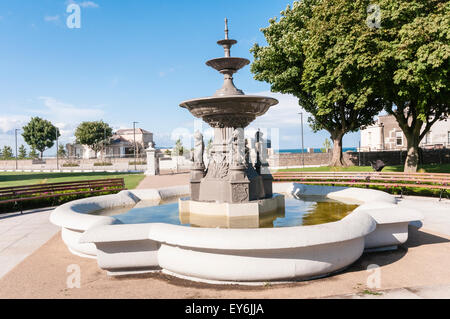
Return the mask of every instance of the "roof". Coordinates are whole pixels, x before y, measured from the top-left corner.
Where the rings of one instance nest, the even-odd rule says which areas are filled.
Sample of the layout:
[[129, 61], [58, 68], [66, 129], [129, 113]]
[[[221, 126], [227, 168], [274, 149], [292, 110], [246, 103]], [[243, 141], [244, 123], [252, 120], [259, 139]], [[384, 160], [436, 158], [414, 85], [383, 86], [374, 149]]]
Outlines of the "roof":
[[[132, 128], [130, 129], [120, 129], [115, 133], [118, 135], [133, 134], [133, 130]], [[136, 133], [139, 134], [152, 134], [152, 133], [148, 131], [141, 128], [136, 128]]]

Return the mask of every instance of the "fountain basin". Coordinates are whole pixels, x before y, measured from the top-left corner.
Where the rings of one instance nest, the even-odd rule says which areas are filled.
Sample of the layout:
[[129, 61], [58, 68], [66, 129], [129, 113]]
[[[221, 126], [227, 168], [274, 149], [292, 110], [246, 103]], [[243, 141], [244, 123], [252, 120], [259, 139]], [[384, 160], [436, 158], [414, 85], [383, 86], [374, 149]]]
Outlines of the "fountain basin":
[[[119, 207], [143, 200], [159, 200], [170, 197], [188, 195], [189, 186], [152, 190], [124, 191], [118, 194], [78, 200], [58, 207], [51, 215], [51, 221], [63, 228], [63, 240], [73, 253], [97, 259], [99, 267], [108, 271], [109, 275], [116, 275], [155, 271], [161, 271], [184, 278], [209, 282], [229, 282], [250, 283], [271, 281], [278, 282], [310, 279], [328, 275], [347, 267], [359, 258], [365, 249], [382, 249], [398, 245], [406, 241], [409, 222], [423, 219], [416, 210], [398, 208], [394, 196], [375, 190], [338, 187], [311, 186], [294, 183], [274, 183], [274, 192], [297, 195], [316, 195], [362, 205], [340, 221], [318, 225], [280, 228], [234, 229], [193, 228], [159, 223], [128, 225], [119, 224], [114, 217], [86, 215], [89, 211], [95, 211], [103, 207]], [[64, 236], [64, 231], [75, 232], [73, 237]]]

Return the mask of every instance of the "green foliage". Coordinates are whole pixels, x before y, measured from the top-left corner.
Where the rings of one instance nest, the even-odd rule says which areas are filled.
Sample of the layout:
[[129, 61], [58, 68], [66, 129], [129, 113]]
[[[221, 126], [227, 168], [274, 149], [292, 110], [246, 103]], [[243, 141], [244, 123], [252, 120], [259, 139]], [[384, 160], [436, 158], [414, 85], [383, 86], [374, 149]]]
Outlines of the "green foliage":
[[110, 162], [96, 162], [92, 165], [96, 167], [99, 166], [110, 166], [114, 165]]
[[24, 145], [21, 145], [18, 150], [18, 159], [20, 159], [21, 160], [26, 158], [27, 156], [27, 151]]
[[9, 146], [4, 146], [1, 152], [1, 158], [4, 160], [8, 160], [13, 158], [13, 152], [11, 147]]
[[176, 156], [181, 156], [187, 151], [183, 146], [183, 145], [180, 138], [176, 142], [173, 152], [173, 155]]
[[256, 43], [252, 50], [255, 60], [251, 67], [256, 80], [270, 82], [272, 91], [291, 94], [297, 97], [302, 108], [312, 114], [308, 121], [315, 132], [324, 128], [329, 132], [335, 145], [334, 152], [339, 152], [338, 156], [342, 159], [341, 141], [344, 134], [356, 131], [362, 126], [372, 124], [373, 118], [384, 106], [383, 101], [377, 98], [376, 94], [379, 83], [379, 75], [382, 69], [378, 67], [376, 62], [370, 59], [372, 52], [381, 50], [371, 36], [376, 32], [366, 26], [368, 0], [349, 1], [345, 0], [324, 1], [312, 0], [303, 0], [281, 12], [282, 17], [278, 21], [271, 18], [269, 27], [261, 29], [269, 45], [263, 48]]
[[166, 150], [165, 150], [164, 154], [166, 155], [170, 155], [173, 153], [168, 149]]
[[89, 146], [95, 153], [99, 152], [107, 144], [108, 140], [112, 135], [112, 128], [106, 123], [102, 121], [96, 121], [94, 122], [82, 122], [77, 128], [75, 132], [76, 142], [80, 144]]
[[29, 158], [34, 159], [38, 158], [39, 155], [37, 153], [35, 147], [34, 148], [32, 145], [31, 150], [29, 154]]
[[408, 157], [405, 164], [405, 170], [416, 171], [418, 164], [418, 149], [419, 143], [437, 120], [447, 118], [450, 112], [449, 103], [450, 98], [449, 91], [450, 23], [450, 2], [446, 0], [420, 0], [400, 1], [383, 0], [377, 1], [381, 9], [381, 28], [377, 35], [377, 40], [383, 50], [373, 53], [373, 60], [384, 60], [382, 78], [384, 85], [381, 91], [383, 98], [390, 103], [386, 107], [387, 112], [395, 116], [400, 127], [406, 136], [408, 144]]
[[51, 148], [56, 140], [60, 135], [59, 129], [58, 129], [49, 121], [42, 119], [38, 117], [32, 117], [30, 121], [27, 125], [23, 127], [23, 131], [22, 135], [26, 143], [36, 150], [40, 152], [42, 157], [43, 153], [46, 149]]
[[58, 150], [58, 157], [65, 157], [66, 155], [66, 151], [64, 145], [59, 145]]
[[213, 140], [211, 137], [206, 147], [206, 154], [209, 154], [213, 144]]
[[331, 149], [331, 142], [327, 139], [326, 138], [323, 144], [323, 149], [322, 147], [321, 152], [326, 153], [330, 150], [328, 149]]

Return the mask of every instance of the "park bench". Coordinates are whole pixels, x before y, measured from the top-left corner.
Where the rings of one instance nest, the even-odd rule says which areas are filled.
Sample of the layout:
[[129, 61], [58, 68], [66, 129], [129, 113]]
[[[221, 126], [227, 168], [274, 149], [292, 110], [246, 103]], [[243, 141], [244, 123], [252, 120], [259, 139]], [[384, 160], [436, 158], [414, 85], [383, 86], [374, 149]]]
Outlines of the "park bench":
[[367, 187], [372, 186], [399, 187], [402, 195], [409, 187], [417, 187], [429, 189], [435, 189], [440, 190], [440, 201], [450, 188], [450, 174], [444, 173], [412, 173], [390, 172], [277, 172], [273, 174], [274, 182], [287, 182], [285, 181], [299, 182], [304, 184], [352, 186], [363, 186]]
[[0, 188], [0, 213], [2, 204], [9, 204], [13, 203], [21, 212], [23, 211], [21, 203], [27, 201], [42, 199], [52, 198], [53, 201], [59, 197], [66, 196], [90, 194], [96, 194], [106, 192], [118, 192], [125, 189], [124, 178], [117, 178], [113, 179], [107, 179], [83, 181], [65, 182], [42, 184], [8, 187]]

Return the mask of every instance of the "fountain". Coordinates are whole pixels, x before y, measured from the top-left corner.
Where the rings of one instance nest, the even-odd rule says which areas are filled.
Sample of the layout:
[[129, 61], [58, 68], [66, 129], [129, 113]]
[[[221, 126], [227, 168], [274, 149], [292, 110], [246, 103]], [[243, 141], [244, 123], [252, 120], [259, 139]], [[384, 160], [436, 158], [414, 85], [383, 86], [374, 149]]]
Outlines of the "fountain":
[[[160, 271], [177, 277], [211, 283], [230, 283], [261, 284], [267, 282], [281, 282], [312, 279], [329, 275], [346, 268], [358, 259], [364, 251], [394, 249], [407, 241], [409, 222], [424, 219], [417, 211], [399, 206], [394, 196], [378, 190], [357, 188], [310, 185], [295, 183], [273, 183], [267, 162], [265, 144], [262, 133], [258, 131], [255, 137], [256, 159], [249, 155], [244, 136], [244, 129], [256, 118], [278, 103], [274, 98], [246, 95], [233, 84], [233, 74], [248, 64], [248, 60], [229, 56], [231, 48], [237, 41], [229, 39], [226, 21], [225, 39], [218, 42], [225, 49], [225, 57], [211, 60], [206, 63], [224, 75], [224, 84], [213, 96], [185, 101], [180, 105], [214, 128], [214, 141], [208, 168], [203, 161], [204, 145], [202, 133], [195, 132], [194, 162], [189, 185], [155, 189], [141, 189], [122, 191], [117, 194], [80, 199], [61, 205], [52, 212], [50, 219], [53, 224], [60, 226], [62, 239], [73, 254], [96, 259], [100, 268], [115, 276]], [[310, 223], [296, 222], [292, 215], [298, 217], [299, 209], [295, 201], [304, 203], [308, 196], [323, 198], [354, 206], [331, 220], [319, 214], [321, 218], [310, 218]], [[132, 211], [149, 208], [140, 214], [162, 216], [165, 218], [145, 219], [140, 223], [129, 219], [137, 216]], [[178, 208], [166, 203], [178, 197]], [[329, 206], [332, 213], [337, 213], [337, 206]], [[117, 210], [125, 211], [122, 215], [116, 214]], [[147, 151], [152, 155], [153, 147]], [[147, 208], [149, 202], [154, 204]]]
[[245, 144], [244, 129], [257, 117], [266, 113], [270, 107], [279, 104], [277, 100], [269, 97], [245, 95], [243, 91], [235, 87], [232, 76], [251, 62], [247, 59], [235, 57], [231, 57], [231, 47], [238, 42], [228, 38], [228, 24], [225, 18], [225, 39], [216, 42], [224, 48], [225, 57], [209, 60], [205, 63], [224, 75], [224, 84], [212, 97], [194, 99], [182, 102], [180, 106], [187, 109], [195, 117], [200, 118], [214, 128], [214, 137], [210, 159], [207, 170], [203, 162], [204, 143], [202, 133], [196, 132], [194, 136], [195, 144], [194, 166], [191, 171], [190, 188], [190, 200], [180, 200], [180, 211], [198, 214], [234, 216], [238, 215], [257, 216], [282, 209], [284, 205], [284, 197], [280, 195], [273, 195], [272, 188], [273, 179], [268, 167], [265, 144], [262, 133], [258, 131], [256, 135], [256, 143], [257, 157], [255, 163], [250, 162], [249, 149]]

